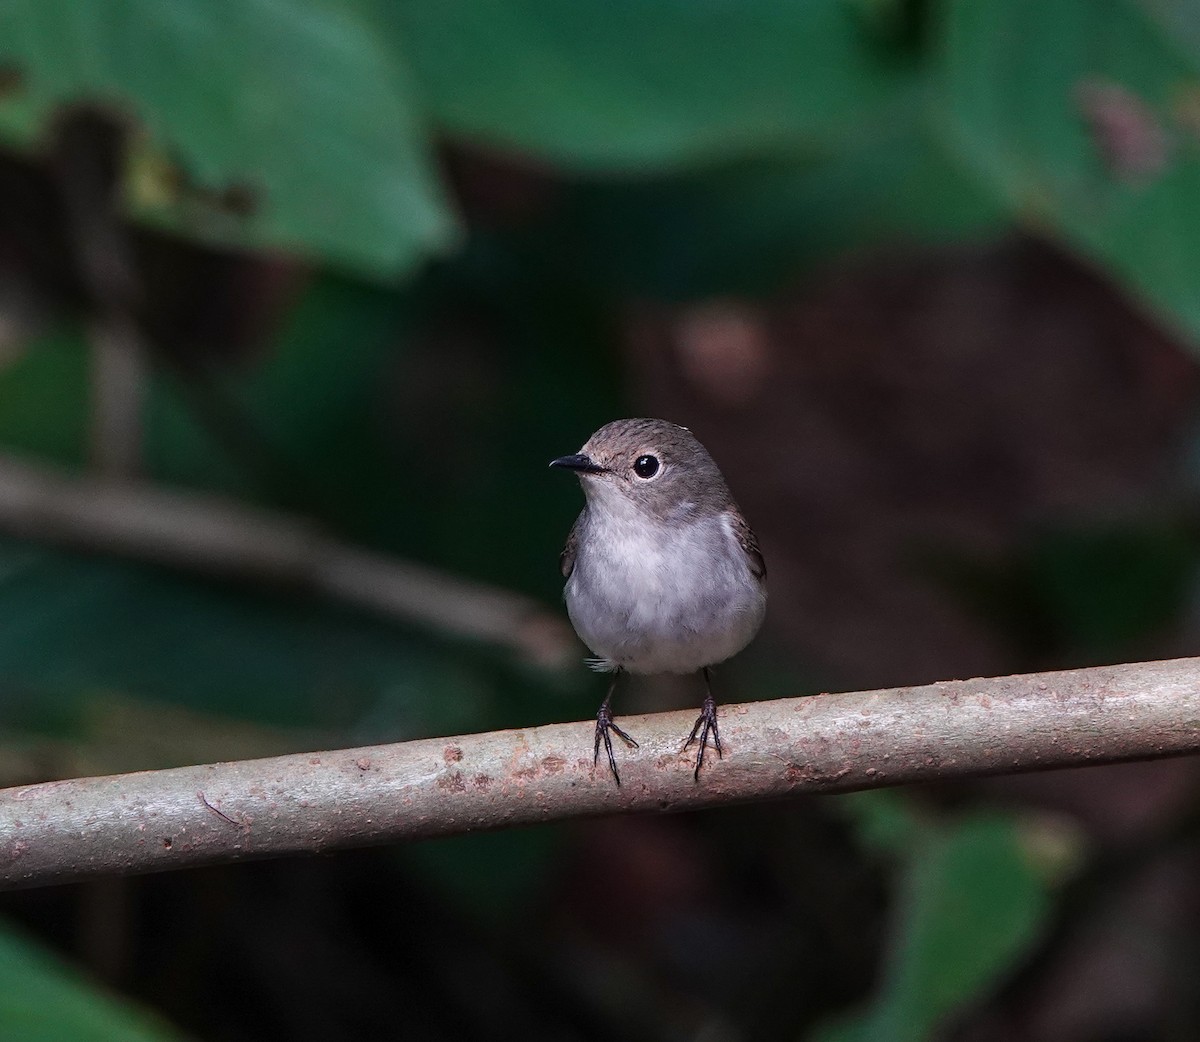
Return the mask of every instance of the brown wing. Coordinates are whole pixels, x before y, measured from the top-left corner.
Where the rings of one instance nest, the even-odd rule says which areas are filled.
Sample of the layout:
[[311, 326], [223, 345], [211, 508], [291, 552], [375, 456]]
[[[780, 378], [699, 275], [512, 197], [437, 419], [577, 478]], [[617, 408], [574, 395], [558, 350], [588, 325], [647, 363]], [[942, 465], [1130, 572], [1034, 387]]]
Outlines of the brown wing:
[[576, 518], [560, 556], [560, 569], [564, 578], [569, 578], [573, 570], [576, 557], [578, 534], [583, 514]]
[[734, 532], [742, 549], [745, 553], [751, 572], [759, 579], [763, 581], [766, 577], [766, 565], [757, 538], [748, 523], [737, 508], [733, 507], [728, 513]]

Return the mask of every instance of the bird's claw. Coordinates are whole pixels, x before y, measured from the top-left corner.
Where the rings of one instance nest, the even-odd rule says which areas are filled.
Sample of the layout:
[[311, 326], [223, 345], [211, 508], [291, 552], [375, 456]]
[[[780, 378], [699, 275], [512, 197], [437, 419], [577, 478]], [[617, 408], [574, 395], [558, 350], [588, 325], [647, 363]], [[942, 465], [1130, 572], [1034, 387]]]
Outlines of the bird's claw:
[[719, 731], [715, 702], [710, 693], [704, 701], [701, 711], [683, 748], [685, 751], [699, 737], [699, 748], [693, 777], [698, 781], [700, 770], [703, 764], [710, 734], [719, 758], [723, 758], [723, 751]]
[[620, 779], [614, 755], [610, 732], [614, 732], [628, 745], [634, 749], [640, 748], [638, 743], [614, 722], [607, 700], [601, 707], [597, 715], [594, 749], [594, 767], [598, 760], [600, 745], [603, 742], [611, 771], [618, 786], [620, 785]]

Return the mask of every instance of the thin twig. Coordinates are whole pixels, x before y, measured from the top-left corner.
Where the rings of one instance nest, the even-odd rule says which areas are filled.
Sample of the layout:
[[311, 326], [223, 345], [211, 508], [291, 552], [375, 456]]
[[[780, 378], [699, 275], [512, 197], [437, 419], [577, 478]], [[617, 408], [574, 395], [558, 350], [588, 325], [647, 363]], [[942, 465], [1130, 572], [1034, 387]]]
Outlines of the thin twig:
[[[41, 784], [0, 791], [0, 887], [34, 886], [106, 874], [145, 872], [450, 834], [601, 814], [679, 810], [812, 793], [840, 792], [909, 783], [1200, 753], [1200, 658], [871, 691], [721, 707], [724, 759], [707, 763], [697, 782], [691, 757], [680, 749], [693, 713], [669, 713], [623, 719], [641, 747], [622, 758], [622, 786], [615, 785], [607, 764], [592, 765], [592, 721], [390, 745]], [[204, 803], [242, 826], [233, 831], [195, 798], [197, 790], [208, 794]]]
[[205, 807], [232, 825], [239, 828], [244, 828], [249, 827], [244, 823], [238, 822], [223, 811], [217, 806], [210, 802], [205, 794], [202, 790], [197, 790], [196, 795]]
[[143, 430], [143, 406], [149, 371], [148, 355], [136, 326], [127, 316], [111, 314], [88, 323], [87, 332], [91, 353], [90, 379], [92, 412], [89, 437], [90, 456], [93, 467], [107, 478], [132, 480], [139, 476], [142, 470]]
[[148, 355], [136, 317], [141, 294], [131, 245], [119, 203], [125, 158], [126, 128], [108, 113], [84, 108], [68, 109], [56, 123], [54, 163], [78, 274], [89, 300], [90, 318], [86, 325], [91, 352], [91, 416], [89, 444], [93, 466], [111, 479], [133, 479], [141, 470], [144, 395], [148, 371]]
[[577, 658], [581, 651], [565, 620], [529, 597], [460, 579], [437, 570], [342, 544], [299, 518], [250, 508], [218, 497], [110, 482], [102, 478], [75, 478], [0, 456], [0, 529], [20, 537], [131, 557], [223, 576], [273, 581], [307, 588], [383, 614], [454, 635], [491, 642], [511, 649], [548, 670], [561, 668]]

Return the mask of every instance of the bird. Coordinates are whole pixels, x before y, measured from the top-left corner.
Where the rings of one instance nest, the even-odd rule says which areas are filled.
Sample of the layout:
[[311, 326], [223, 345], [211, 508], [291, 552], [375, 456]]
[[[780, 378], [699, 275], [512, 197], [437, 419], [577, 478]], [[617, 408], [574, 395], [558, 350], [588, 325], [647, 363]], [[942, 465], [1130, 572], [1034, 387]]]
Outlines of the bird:
[[706, 697], [683, 750], [700, 738], [693, 778], [698, 782], [710, 736], [720, 759], [723, 755], [710, 669], [741, 651], [758, 632], [766, 612], [766, 565], [756, 536], [735, 502], [714, 459], [688, 428], [658, 418], [614, 419], [593, 433], [577, 453], [552, 459], [550, 466], [576, 473], [586, 499], [559, 556], [568, 615], [575, 630], [594, 657], [587, 661], [594, 670], [614, 675], [596, 718], [593, 765], [603, 744], [617, 786], [620, 782], [610, 731], [636, 750], [638, 743], [614, 722], [611, 704], [620, 674], [703, 674]]

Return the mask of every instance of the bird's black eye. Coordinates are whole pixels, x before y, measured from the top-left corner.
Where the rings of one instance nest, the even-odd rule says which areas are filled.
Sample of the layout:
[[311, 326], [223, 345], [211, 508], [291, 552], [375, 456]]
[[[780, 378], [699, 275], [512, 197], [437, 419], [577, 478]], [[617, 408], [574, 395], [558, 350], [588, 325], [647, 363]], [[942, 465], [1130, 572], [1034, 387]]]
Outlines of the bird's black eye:
[[643, 455], [638, 457], [634, 464], [634, 471], [641, 479], [651, 479], [658, 471], [660, 466], [658, 458], [653, 455]]

